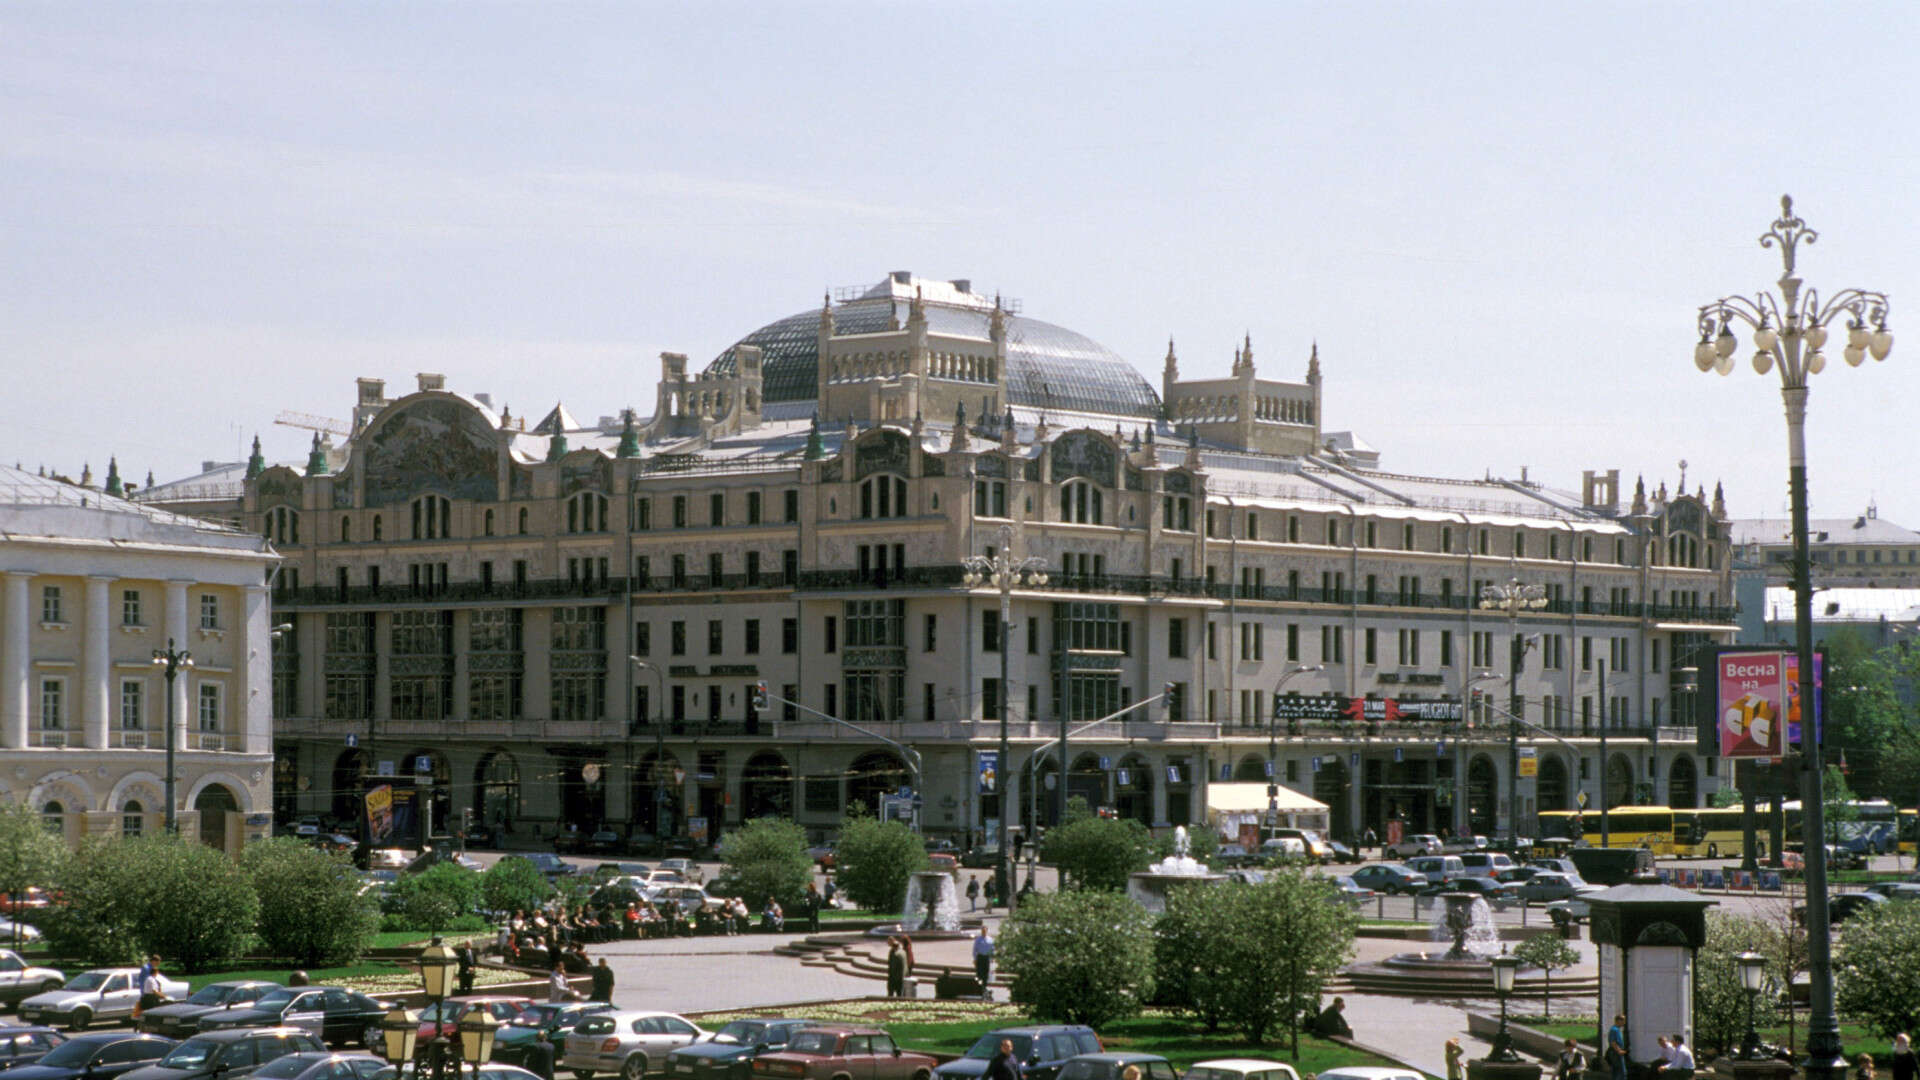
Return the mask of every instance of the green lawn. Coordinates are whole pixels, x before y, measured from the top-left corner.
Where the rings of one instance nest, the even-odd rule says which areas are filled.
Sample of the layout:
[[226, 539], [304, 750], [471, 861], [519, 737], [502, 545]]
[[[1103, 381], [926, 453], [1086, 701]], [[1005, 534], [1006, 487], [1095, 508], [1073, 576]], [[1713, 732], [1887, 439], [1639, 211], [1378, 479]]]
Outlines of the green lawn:
[[[385, 962], [363, 962], [358, 964], [327, 968], [308, 969], [308, 975], [313, 985], [333, 984], [341, 980], [389, 975], [403, 970], [396, 965]], [[184, 976], [194, 992], [206, 985], [215, 982], [253, 979], [270, 981], [284, 984], [295, 968], [290, 966], [277, 968], [214, 971], [201, 974]]]
[[[1596, 1037], [1595, 1020], [1590, 1016], [1580, 1019], [1568, 1020], [1557, 1017], [1550, 1022], [1533, 1018], [1514, 1016], [1513, 1022], [1562, 1038], [1571, 1037], [1592, 1045]], [[1840, 1025], [1842, 1043], [1851, 1053], [1876, 1051], [1871, 1048], [1884, 1046], [1886, 1041], [1873, 1034], [1864, 1025], [1843, 1020]], [[1783, 1046], [1788, 1045], [1788, 1027], [1783, 1025], [1759, 1028], [1759, 1036], [1763, 1042]], [[1793, 1030], [1793, 1046], [1804, 1050], [1806, 1027], [1804, 1014]]]
[[[1007, 1004], [977, 1002], [855, 1000], [785, 1009], [701, 1014], [693, 1018], [707, 1027], [743, 1016], [777, 1014], [820, 1019], [883, 1024], [904, 1047], [930, 1052], [962, 1053], [987, 1030], [1031, 1022], [1016, 1008]], [[1345, 1065], [1388, 1065], [1392, 1063], [1320, 1039], [1302, 1036], [1298, 1061], [1278, 1041], [1257, 1046], [1230, 1032], [1206, 1033], [1195, 1023], [1177, 1015], [1153, 1011], [1146, 1015], [1105, 1025], [1099, 1033], [1107, 1049], [1161, 1054], [1182, 1069], [1202, 1060], [1230, 1056], [1272, 1058], [1291, 1063], [1304, 1074]]]
[[[386, 949], [413, 946], [423, 948], [430, 944], [433, 935], [412, 930], [375, 933], [368, 947], [374, 949]], [[442, 935], [447, 944], [453, 944], [462, 939], [491, 939], [497, 931], [492, 929], [473, 931], [453, 931]]]

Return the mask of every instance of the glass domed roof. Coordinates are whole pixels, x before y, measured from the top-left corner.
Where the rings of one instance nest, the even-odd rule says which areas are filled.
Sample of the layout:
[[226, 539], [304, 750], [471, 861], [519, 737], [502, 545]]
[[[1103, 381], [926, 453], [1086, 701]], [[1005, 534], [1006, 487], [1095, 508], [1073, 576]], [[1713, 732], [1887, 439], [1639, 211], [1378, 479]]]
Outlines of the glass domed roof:
[[[1006, 314], [1008, 404], [1042, 409], [1128, 416], [1157, 416], [1161, 407], [1157, 393], [1130, 363], [1101, 344], [1072, 331], [1039, 320]], [[925, 282], [896, 275], [856, 298], [834, 305], [835, 336], [884, 332], [905, 325], [914, 288], [927, 292], [924, 305], [930, 334], [989, 339], [993, 302], [941, 282]], [[706, 369], [711, 374], [732, 374], [737, 346], [754, 345], [763, 350], [763, 399], [769, 403], [813, 400], [817, 386], [819, 310], [782, 318], [751, 333], [719, 355]]]

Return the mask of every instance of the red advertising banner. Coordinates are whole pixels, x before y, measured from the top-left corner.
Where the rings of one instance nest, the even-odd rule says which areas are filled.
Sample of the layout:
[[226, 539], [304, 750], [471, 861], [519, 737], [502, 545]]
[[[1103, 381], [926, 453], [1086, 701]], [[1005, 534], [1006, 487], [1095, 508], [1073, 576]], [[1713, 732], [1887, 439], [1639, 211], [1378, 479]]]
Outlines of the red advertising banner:
[[1716, 658], [1716, 670], [1719, 755], [1732, 758], [1775, 758], [1784, 756], [1786, 721], [1788, 710], [1788, 654], [1778, 651], [1724, 651]]

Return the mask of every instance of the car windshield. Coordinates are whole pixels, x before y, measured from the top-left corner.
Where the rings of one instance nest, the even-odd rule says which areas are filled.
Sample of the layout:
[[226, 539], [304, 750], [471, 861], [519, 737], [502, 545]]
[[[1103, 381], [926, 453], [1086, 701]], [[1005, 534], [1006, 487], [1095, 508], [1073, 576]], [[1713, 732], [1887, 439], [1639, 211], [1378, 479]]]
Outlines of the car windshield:
[[289, 1080], [300, 1075], [315, 1062], [301, 1054], [283, 1056], [254, 1071], [250, 1075], [261, 1080]]
[[188, 1004], [203, 1005], [216, 1005], [224, 1003], [241, 988], [215, 984], [204, 987], [186, 999]]
[[262, 1010], [271, 1011], [284, 1008], [294, 997], [293, 990], [283, 988], [266, 993], [256, 1000], [253, 1007]]
[[1102, 1060], [1075, 1059], [1066, 1063], [1057, 1074], [1058, 1080], [1106, 1080], [1114, 1071], [1112, 1064]]
[[69, 1067], [83, 1065], [100, 1048], [101, 1044], [79, 1040], [64, 1043], [50, 1051], [39, 1060], [39, 1064], [47, 1066]]
[[431, 1023], [437, 1021], [454, 1021], [459, 1019], [469, 1007], [467, 1003], [451, 1001], [441, 1001], [420, 1011], [419, 1016], [420, 1023]]
[[1187, 1071], [1184, 1075], [1183, 1080], [1251, 1080], [1240, 1073], [1225, 1069], [1216, 1067], [1197, 1066]]
[[1012, 1041], [1016, 1057], [1023, 1059], [1028, 1057], [1033, 1042], [1030, 1035], [1007, 1035], [990, 1032], [979, 1037], [964, 1056], [968, 1058], [983, 1060], [990, 1059], [998, 1050], [1001, 1039], [1008, 1039]]
[[533, 1005], [525, 1008], [510, 1021], [511, 1025], [525, 1027], [537, 1027], [544, 1026], [560, 1013], [559, 1007], [548, 1005]]
[[712, 1041], [719, 1043], [740, 1044], [753, 1044], [759, 1042], [765, 1031], [765, 1024], [743, 1021], [737, 1021], [726, 1024], [713, 1036]]
[[211, 1040], [199, 1039], [189, 1039], [176, 1047], [165, 1055], [159, 1063], [162, 1067], [185, 1069], [196, 1068], [204, 1064], [219, 1052], [220, 1044]]
[[794, 1035], [786, 1047], [787, 1052], [814, 1055], [831, 1055], [837, 1047], [838, 1036], [831, 1032], [799, 1032]]

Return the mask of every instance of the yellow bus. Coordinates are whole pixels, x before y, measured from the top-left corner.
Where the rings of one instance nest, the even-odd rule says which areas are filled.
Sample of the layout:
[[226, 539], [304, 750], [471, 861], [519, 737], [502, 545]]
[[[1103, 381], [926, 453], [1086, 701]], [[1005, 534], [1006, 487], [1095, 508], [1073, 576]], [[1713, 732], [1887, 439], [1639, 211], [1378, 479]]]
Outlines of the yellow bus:
[[[1744, 843], [1743, 810], [1738, 806], [1719, 808], [1706, 808], [1685, 812], [1692, 817], [1688, 850], [1676, 852], [1686, 856], [1707, 858], [1736, 857], [1741, 855]], [[1768, 830], [1764, 815], [1756, 814], [1756, 858], [1766, 858]]]
[[[1618, 848], [1646, 847], [1656, 855], [1671, 855], [1692, 850], [1692, 810], [1679, 813], [1665, 806], [1627, 806], [1609, 810], [1607, 846]], [[1538, 814], [1540, 839], [1543, 844], [1569, 846], [1582, 842], [1591, 847], [1602, 846], [1600, 813], [1594, 808], [1583, 811], [1543, 811]]]
[[1897, 850], [1904, 854], [1914, 854], [1920, 847], [1920, 810], [1909, 808], [1898, 810], [1897, 839]]

